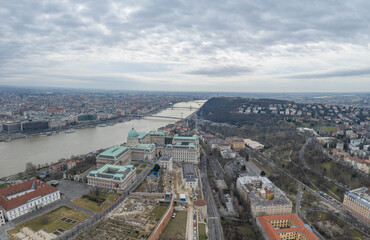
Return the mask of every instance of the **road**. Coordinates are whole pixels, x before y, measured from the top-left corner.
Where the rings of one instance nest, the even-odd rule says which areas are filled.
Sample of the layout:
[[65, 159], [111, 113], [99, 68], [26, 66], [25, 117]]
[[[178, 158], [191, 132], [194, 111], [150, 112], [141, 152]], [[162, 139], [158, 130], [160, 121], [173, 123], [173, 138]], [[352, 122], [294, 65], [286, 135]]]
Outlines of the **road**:
[[222, 240], [224, 239], [222, 227], [219, 214], [218, 208], [215, 202], [212, 191], [209, 184], [207, 174], [207, 166], [206, 159], [203, 155], [201, 158], [201, 163], [202, 169], [201, 174], [202, 188], [204, 196], [204, 198], [208, 203], [207, 207], [209, 219], [208, 217], [208, 232], [211, 240]]
[[193, 208], [194, 207], [190, 206], [188, 208], [187, 220], [186, 233], [186, 239], [189, 240], [194, 240], [194, 236], [193, 223]]
[[213, 158], [209, 158], [209, 163], [211, 167], [216, 178], [216, 179], [221, 180], [219, 179], [224, 179], [224, 171], [220, 165], [217, 159]]
[[302, 192], [301, 185], [298, 185], [298, 191], [296, 201], [296, 212], [299, 217], [302, 218], [300, 211], [301, 204]]
[[[358, 221], [358, 219], [353, 217], [345, 212], [342, 208], [341, 203], [334, 199], [330, 197], [330, 196], [323, 192], [314, 190], [294, 177], [293, 176], [274, 164], [274, 163], [266, 159], [264, 155], [257, 151], [253, 151], [254, 154], [257, 154], [258, 158], [258, 161], [262, 161], [267, 165], [281, 172], [290, 178], [295, 182], [300, 185], [324, 202], [328, 203], [331, 206], [339, 211], [340, 215], [344, 218], [348, 219], [348, 222], [352, 223], [356, 223], [356, 221], [358, 225], [363, 226], [364, 229], [368, 228], [368, 226], [362, 225], [365, 223]], [[369, 236], [368, 232], [361, 229], [360, 227], [354, 226], [357, 230]]]

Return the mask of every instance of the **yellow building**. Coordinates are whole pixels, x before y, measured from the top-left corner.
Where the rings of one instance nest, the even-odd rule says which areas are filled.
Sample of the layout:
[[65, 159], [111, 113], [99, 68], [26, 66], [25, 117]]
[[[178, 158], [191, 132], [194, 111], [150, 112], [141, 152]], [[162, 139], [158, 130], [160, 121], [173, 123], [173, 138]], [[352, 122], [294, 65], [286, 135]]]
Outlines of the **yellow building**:
[[365, 187], [361, 187], [363, 188], [356, 189], [345, 193], [343, 203], [344, 207], [351, 211], [352, 213], [366, 222], [370, 224], [370, 190]]
[[245, 146], [244, 140], [238, 137], [229, 137], [224, 140], [231, 145], [232, 149], [236, 151], [242, 150], [246, 147]]

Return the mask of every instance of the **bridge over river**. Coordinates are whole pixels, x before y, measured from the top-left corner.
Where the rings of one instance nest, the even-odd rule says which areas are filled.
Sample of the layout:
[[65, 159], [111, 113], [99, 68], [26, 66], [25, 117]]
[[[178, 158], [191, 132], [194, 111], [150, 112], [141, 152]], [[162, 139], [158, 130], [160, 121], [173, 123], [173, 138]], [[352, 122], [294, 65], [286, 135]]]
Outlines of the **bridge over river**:
[[133, 115], [133, 117], [138, 118], [160, 118], [167, 119], [182, 120], [185, 118], [181, 117], [167, 116], [163, 116], [149, 115]]

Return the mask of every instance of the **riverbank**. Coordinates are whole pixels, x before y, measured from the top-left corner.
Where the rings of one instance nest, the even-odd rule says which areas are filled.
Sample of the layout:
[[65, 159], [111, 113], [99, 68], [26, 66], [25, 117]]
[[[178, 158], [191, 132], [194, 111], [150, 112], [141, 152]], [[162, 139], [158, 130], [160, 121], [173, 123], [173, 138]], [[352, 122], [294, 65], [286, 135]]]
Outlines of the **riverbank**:
[[[37, 136], [19, 139], [5, 143], [0, 143], [0, 150], [1, 154], [0, 163], [0, 177], [15, 174], [25, 170], [25, 166], [27, 162], [31, 162], [37, 166], [38, 164], [42, 165], [57, 161], [63, 158], [68, 158], [93, 152], [99, 149], [103, 149], [115, 145], [120, 145], [127, 141], [127, 136], [132, 127], [141, 132], [148, 132], [174, 123], [179, 120], [172, 119], [152, 118], [142, 118], [140, 119], [133, 119], [118, 123], [113, 126], [79, 129], [73, 133], [67, 134], [63, 132], [61, 133], [45, 137]], [[197, 100], [198, 101], [184, 102], [175, 104], [176, 108], [168, 108], [153, 115], [159, 116], [182, 117], [186, 118], [202, 106], [205, 101]], [[190, 112], [189, 105], [194, 108]]]
[[[0, 142], [9, 142], [16, 139], [27, 138], [35, 136], [50, 136], [59, 133], [64, 132], [70, 129], [83, 129], [88, 128], [99, 127], [99, 125], [104, 126], [104, 125], [111, 126], [116, 124], [130, 121], [138, 118], [131, 115], [125, 115], [115, 118], [103, 120], [83, 122], [77, 122], [77, 124], [72, 124], [68, 126], [61, 128], [46, 129], [41, 131], [38, 131], [26, 134], [20, 133], [8, 134], [4, 133], [0, 133]], [[154, 110], [144, 114], [142, 114], [142, 117], [151, 116], [149, 115], [154, 115], [166, 109], [173, 107], [177, 103], [173, 103], [175, 104], [165, 106], [161, 106]], [[201, 99], [199, 100], [193, 100], [196, 101], [202, 101]]]

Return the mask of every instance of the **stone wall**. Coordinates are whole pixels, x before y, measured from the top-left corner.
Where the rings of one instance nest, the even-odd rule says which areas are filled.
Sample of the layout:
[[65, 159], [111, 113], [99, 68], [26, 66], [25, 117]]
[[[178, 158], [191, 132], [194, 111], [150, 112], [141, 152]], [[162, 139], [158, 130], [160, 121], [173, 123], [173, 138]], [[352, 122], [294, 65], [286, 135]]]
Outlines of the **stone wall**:
[[173, 211], [174, 199], [173, 196], [170, 204], [165, 213], [161, 218], [159, 222], [156, 226], [152, 233], [149, 237], [148, 240], [158, 240], [165, 227], [166, 227], [171, 218]]

